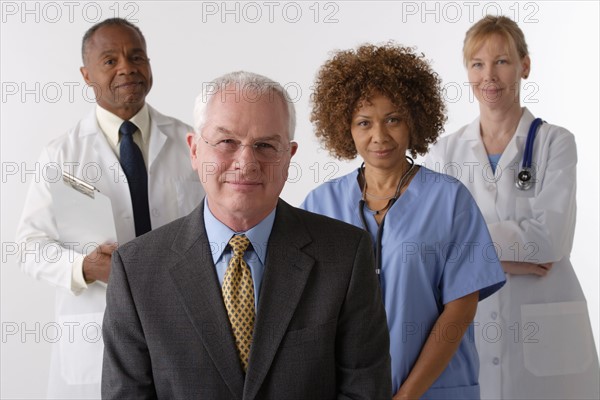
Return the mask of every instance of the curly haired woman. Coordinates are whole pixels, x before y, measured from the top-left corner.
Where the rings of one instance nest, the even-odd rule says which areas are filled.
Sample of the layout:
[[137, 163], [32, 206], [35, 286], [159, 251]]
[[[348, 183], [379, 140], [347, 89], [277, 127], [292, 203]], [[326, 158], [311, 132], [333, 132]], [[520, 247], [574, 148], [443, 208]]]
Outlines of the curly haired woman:
[[425, 154], [443, 130], [445, 111], [440, 89], [440, 80], [423, 58], [411, 49], [390, 43], [382, 46], [364, 45], [355, 50], [339, 51], [323, 65], [317, 76], [311, 118], [318, 136], [332, 155], [340, 159], [353, 159], [358, 155], [365, 161], [358, 170], [320, 186], [308, 195], [302, 206], [308, 210], [336, 218], [366, 229], [372, 235], [377, 260], [376, 271], [379, 275], [390, 333], [390, 345], [394, 399], [479, 399], [478, 373], [479, 363], [473, 339], [473, 320], [478, 302], [498, 290], [505, 280], [484, 220], [469, 191], [456, 180], [415, 165], [410, 155]]

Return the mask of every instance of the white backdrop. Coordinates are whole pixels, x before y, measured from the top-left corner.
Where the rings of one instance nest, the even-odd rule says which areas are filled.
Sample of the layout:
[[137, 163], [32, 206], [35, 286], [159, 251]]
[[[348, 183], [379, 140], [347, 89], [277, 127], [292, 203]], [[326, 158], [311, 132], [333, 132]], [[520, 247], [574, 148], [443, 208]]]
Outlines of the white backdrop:
[[481, 2], [362, 1], [342, 2], [116, 2], [39, 2], [3, 1], [2, 6], [1, 41], [1, 161], [2, 169], [1, 214], [2, 222], [1, 317], [2, 325], [0, 398], [39, 398], [45, 395], [51, 342], [56, 337], [53, 315], [54, 288], [23, 275], [15, 264], [14, 236], [27, 188], [33, 180], [42, 178], [35, 163], [44, 144], [67, 130], [94, 105], [92, 91], [86, 88], [79, 73], [81, 36], [92, 24], [108, 17], [121, 16], [139, 25], [146, 37], [154, 75], [154, 86], [147, 101], [162, 112], [191, 123], [193, 100], [204, 82], [229, 71], [244, 69], [264, 74], [286, 85], [296, 102], [298, 114], [297, 140], [300, 145], [282, 198], [297, 206], [308, 191], [329, 178], [344, 174], [358, 164], [338, 162], [318, 147], [308, 120], [310, 89], [315, 72], [333, 49], [346, 49], [365, 42], [381, 43], [391, 39], [424, 52], [444, 81], [449, 112], [446, 132], [451, 132], [475, 118], [479, 108], [467, 89], [461, 53], [463, 36], [468, 27], [486, 13], [506, 15], [516, 20], [525, 32], [532, 58], [532, 71], [523, 91], [522, 101], [534, 114], [571, 130], [576, 136], [579, 154], [578, 183], [578, 219], [572, 261], [586, 294], [598, 348], [599, 328], [599, 212], [598, 208], [599, 90], [599, 3], [595, 1]]

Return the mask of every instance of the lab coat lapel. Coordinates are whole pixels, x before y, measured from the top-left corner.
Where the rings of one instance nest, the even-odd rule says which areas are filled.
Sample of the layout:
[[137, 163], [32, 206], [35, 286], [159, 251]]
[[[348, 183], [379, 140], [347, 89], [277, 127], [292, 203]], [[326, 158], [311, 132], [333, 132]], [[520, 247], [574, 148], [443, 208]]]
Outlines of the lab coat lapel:
[[[481, 128], [479, 124], [479, 117], [466, 128], [461, 139], [467, 143], [463, 147], [466, 153], [461, 161], [460, 159], [462, 171], [461, 169], [460, 174], [468, 176], [470, 182], [473, 179], [468, 174], [486, 174], [485, 168], [488, 167], [490, 162], [481, 138]], [[475, 162], [475, 167], [474, 171], [470, 168], [474, 167], [470, 163], [474, 160]], [[491, 169], [488, 174], [492, 174]]]
[[460, 172], [462, 181], [474, 197], [481, 200], [478, 204], [488, 223], [492, 222], [490, 218], [497, 220], [498, 216], [495, 206], [496, 197], [497, 193], [494, 176], [492, 172], [489, 160], [481, 136], [480, 121], [477, 117], [465, 130], [461, 138], [464, 143], [457, 144], [461, 149], [456, 161], [459, 163], [461, 170]]
[[[478, 118], [470, 124], [466, 129], [461, 139], [468, 142], [468, 150], [466, 150], [469, 154], [466, 155], [465, 160], [474, 160], [477, 162], [476, 166], [476, 170], [482, 170], [489, 162], [481, 137], [480, 120]], [[463, 174], [470, 174], [469, 166], [466, 163], [461, 166], [465, 169], [459, 172]]]
[[[85, 165], [80, 166], [83, 179], [95, 186], [99, 191], [111, 199], [112, 210], [122, 210], [122, 214], [113, 216], [117, 230], [117, 241], [122, 244], [136, 237], [134, 225], [131, 220], [133, 214], [129, 189], [125, 175], [117, 157], [97, 123], [96, 112], [94, 108], [83, 120], [79, 135], [82, 140], [93, 141], [92, 145], [83, 147], [91, 152], [87, 155], [80, 154], [79, 158], [86, 161]], [[98, 180], [92, 179], [91, 174], [97, 172], [101, 174]]]
[[[79, 159], [86, 159], [86, 164], [78, 166], [81, 168], [79, 177], [98, 188], [101, 192], [110, 195], [114, 192], [115, 184], [121, 182], [119, 174], [123, 172], [119, 166], [119, 160], [109, 144], [107, 139], [97, 123], [96, 112], [95, 107], [81, 122], [81, 127], [79, 131], [79, 137], [81, 141], [91, 142], [91, 146], [85, 146], [82, 151], [89, 151], [89, 154], [79, 154]], [[96, 174], [96, 169], [101, 175], [97, 181], [91, 176]]]
[[244, 399], [254, 399], [258, 392], [267, 374], [297, 306], [314, 263], [314, 259], [300, 250], [310, 242], [311, 238], [288, 204], [280, 200], [277, 209], [276, 219], [269, 239], [266, 262], [254, 333], [244, 391]]
[[211, 255], [211, 251], [204, 227], [203, 212], [204, 202], [187, 216], [183, 227], [173, 241], [172, 249], [181, 255], [181, 259], [171, 268], [171, 276], [177, 288], [179, 298], [199, 337], [211, 358], [213, 363], [235, 398], [242, 398], [244, 378], [231, 331], [229, 321], [223, 302], [219, 283]]
[[[98, 166], [102, 174], [101, 178], [96, 183], [90, 182], [94, 185], [103, 193], [107, 195], [112, 199], [112, 195], [123, 194], [123, 198], [118, 201], [130, 201], [129, 192], [125, 176], [118, 159], [109, 144], [103, 133], [99, 129], [94, 135], [94, 139], [93, 150], [95, 153], [92, 159]], [[121, 186], [127, 188], [126, 193], [122, 193]]]
[[[148, 172], [152, 170], [154, 163], [169, 137], [164, 132], [164, 128], [167, 124], [171, 124], [171, 122], [158, 112], [148, 105], [148, 108], [150, 116], [150, 129], [148, 155]], [[181, 140], [185, 140], [185, 138], [181, 138]]]
[[529, 128], [534, 118], [532, 114], [525, 108], [516, 130], [515, 134], [505, 149], [498, 165], [497, 174], [499, 180], [498, 173], [506, 173], [510, 175], [512, 180], [516, 179], [516, 174], [520, 171]]

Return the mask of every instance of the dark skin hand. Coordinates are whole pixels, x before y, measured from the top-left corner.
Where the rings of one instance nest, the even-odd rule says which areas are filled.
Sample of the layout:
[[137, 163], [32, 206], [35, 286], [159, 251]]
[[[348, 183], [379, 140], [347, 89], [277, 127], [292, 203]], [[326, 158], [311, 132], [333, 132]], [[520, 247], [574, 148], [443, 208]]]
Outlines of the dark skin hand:
[[[408, 400], [419, 399], [429, 388], [444, 370], [454, 355], [466, 330], [473, 320], [477, 307], [479, 292], [477, 291], [446, 304], [443, 311], [436, 322], [430, 335], [425, 343], [417, 360], [407, 378], [393, 398], [393, 400]], [[439, 332], [445, 332], [448, 326], [452, 327], [452, 336], [441, 334]]]
[[111, 260], [112, 252], [118, 248], [117, 242], [109, 244], [103, 244], [98, 247], [83, 259], [83, 275], [86, 282], [89, 283], [99, 280], [107, 284], [111, 269]]

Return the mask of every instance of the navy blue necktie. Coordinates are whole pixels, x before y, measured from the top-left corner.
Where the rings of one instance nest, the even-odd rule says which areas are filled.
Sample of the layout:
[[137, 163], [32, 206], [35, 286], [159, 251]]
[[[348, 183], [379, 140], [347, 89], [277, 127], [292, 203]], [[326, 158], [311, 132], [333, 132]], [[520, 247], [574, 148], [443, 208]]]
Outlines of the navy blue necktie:
[[136, 235], [139, 236], [151, 230], [151, 223], [149, 210], [147, 173], [142, 153], [140, 149], [133, 140], [133, 135], [138, 129], [136, 125], [129, 121], [124, 121], [118, 130], [121, 135], [120, 150], [120, 162], [127, 179], [132, 202]]

